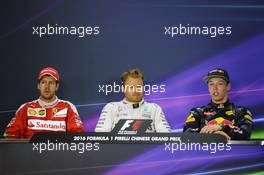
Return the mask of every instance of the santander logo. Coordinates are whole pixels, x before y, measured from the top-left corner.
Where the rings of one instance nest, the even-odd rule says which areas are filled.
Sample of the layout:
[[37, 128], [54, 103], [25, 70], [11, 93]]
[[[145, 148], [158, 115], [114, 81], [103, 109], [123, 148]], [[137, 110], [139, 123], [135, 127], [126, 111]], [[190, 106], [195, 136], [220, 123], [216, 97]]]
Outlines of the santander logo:
[[29, 122], [28, 125], [29, 128], [35, 127], [35, 125], [31, 122]]
[[61, 121], [45, 120], [31, 119], [29, 120], [28, 121], [28, 128], [32, 130], [39, 130], [56, 131], [66, 131], [66, 123], [65, 121]]

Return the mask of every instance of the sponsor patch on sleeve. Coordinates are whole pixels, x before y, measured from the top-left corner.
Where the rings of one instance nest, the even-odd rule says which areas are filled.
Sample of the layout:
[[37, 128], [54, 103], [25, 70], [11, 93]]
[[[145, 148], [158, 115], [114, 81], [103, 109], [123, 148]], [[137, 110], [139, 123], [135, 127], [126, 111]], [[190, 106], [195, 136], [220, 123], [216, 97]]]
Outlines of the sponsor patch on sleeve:
[[191, 113], [187, 118], [186, 123], [193, 122], [195, 121], [195, 118], [193, 114]]

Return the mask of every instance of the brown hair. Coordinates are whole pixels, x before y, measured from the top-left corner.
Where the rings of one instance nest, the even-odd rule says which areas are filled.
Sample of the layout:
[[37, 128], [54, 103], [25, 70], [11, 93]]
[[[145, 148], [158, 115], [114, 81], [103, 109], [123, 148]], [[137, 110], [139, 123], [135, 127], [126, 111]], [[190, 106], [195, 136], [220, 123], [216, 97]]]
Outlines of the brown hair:
[[130, 69], [130, 70], [124, 72], [121, 76], [121, 80], [123, 84], [124, 84], [124, 83], [127, 79], [128, 77], [137, 78], [141, 78], [144, 82], [144, 76], [143, 74], [139, 69], [135, 68], [134, 69]]

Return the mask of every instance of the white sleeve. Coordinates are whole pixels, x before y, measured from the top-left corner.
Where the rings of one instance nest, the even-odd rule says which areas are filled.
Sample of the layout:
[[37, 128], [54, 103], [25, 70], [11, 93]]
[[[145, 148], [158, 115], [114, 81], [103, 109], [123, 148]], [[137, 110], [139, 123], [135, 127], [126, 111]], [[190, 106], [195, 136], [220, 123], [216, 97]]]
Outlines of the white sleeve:
[[100, 117], [96, 126], [95, 131], [96, 132], [111, 132], [114, 119], [113, 121], [113, 117], [115, 116], [112, 115], [114, 108], [114, 104], [110, 103], [106, 105], [101, 112]]
[[154, 119], [156, 120], [154, 122], [155, 126], [155, 132], [170, 133], [171, 131], [170, 127], [161, 108], [159, 105], [155, 104], [155, 110], [156, 110]]

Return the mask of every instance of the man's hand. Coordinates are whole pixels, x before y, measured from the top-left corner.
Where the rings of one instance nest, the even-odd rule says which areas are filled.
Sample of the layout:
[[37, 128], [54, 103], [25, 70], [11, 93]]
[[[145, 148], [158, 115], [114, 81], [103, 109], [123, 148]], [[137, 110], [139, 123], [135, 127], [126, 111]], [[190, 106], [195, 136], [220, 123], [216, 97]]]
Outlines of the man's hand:
[[230, 140], [231, 139], [226, 133], [222, 131], [222, 127], [219, 125], [208, 125], [204, 126], [201, 130], [200, 133], [211, 133], [223, 135], [227, 140]]
[[223, 137], [226, 137], [227, 140], [231, 140], [231, 139], [225, 132], [221, 131], [217, 131], [213, 133], [218, 134], [225, 136]]
[[219, 125], [208, 125], [204, 126], [201, 130], [200, 133], [213, 133], [217, 131], [221, 131], [222, 129], [223, 128]]

